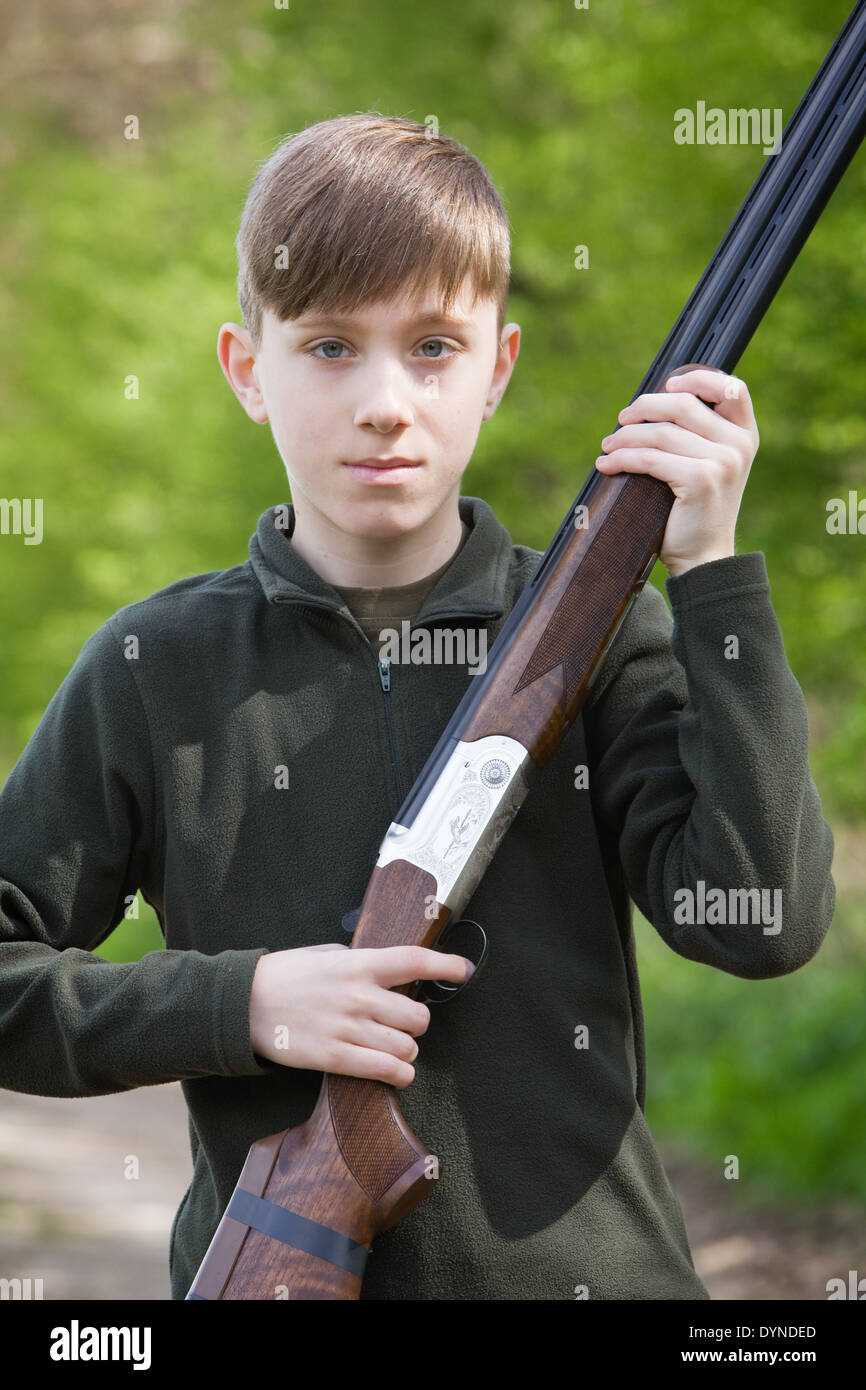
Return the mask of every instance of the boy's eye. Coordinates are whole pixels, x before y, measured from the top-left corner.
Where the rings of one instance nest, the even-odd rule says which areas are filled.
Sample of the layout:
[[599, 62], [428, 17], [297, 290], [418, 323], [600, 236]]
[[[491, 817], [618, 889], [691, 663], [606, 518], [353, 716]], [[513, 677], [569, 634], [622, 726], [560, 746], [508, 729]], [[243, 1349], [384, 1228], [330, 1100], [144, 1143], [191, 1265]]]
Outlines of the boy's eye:
[[[329, 340], [319, 344], [312, 350], [314, 356], [320, 348], [328, 348], [335, 347], [339, 349], [343, 348], [345, 345], [335, 340]], [[326, 354], [325, 360], [339, 360], [339, 358], [335, 355]]]
[[[439, 339], [429, 339], [422, 346], [422, 348], [438, 344], [440, 347], [447, 348], [449, 353], [453, 352], [454, 350], [450, 345]], [[437, 354], [429, 360], [437, 360], [444, 355], [438, 352]]]
[[[318, 344], [310, 350], [312, 355], [317, 355], [320, 350], [336, 349], [336, 352], [324, 351], [323, 360], [340, 360], [340, 352], [346, 345], [336, 340], [327, 340]], [[448, 354], [452, 354], [455, 350], [443, 340], [434, 338], [426, 341], [421, 345], [422, 349], [432, 346], [437, 346], [441, 349], [446, 349]], [[429, 360], [444, 360], [445, 353], [440, 351], [433, 354], [422, 354]]]

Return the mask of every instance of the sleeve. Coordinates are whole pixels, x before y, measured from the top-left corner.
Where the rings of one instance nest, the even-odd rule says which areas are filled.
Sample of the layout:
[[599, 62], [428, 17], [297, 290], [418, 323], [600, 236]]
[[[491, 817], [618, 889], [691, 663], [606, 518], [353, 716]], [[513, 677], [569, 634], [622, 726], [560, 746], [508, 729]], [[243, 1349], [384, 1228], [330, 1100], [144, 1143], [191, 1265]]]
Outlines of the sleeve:
[[831, 869], [834, 843], [808, 763], [808, 722], [804, 696], [790, 668], [772, 604], [764, 554], [753, 552], [705, 563], [666, 581], [673, 617], [658, 590], [646, 585], [620, 630], [584, 708], [593, 808], [601, 833], [617, 841], [623, 876], [632, 899], [676, 954], [745, 978], [766, 978], [793, 972], [816, 954], [830, 926], [836, 901]]
[[255, 967], [265, 949], [229, 950], [212, 955], [192, 950], [154, 950], [135, 963], [113, 963], [91, 953], [118, 923], [145, 875], [159, 831], [153, 755], [146, 714], [120, 636], [111, 619], [84, 644], [75, 664], [53, 697], [0, 794], [0, 1087], [47, 1096], [87, 1096], [213, 1074], [228, 1076], [268, 1074], [272, 1068], [251, 1053], [249, 1031], [249, 1001]]

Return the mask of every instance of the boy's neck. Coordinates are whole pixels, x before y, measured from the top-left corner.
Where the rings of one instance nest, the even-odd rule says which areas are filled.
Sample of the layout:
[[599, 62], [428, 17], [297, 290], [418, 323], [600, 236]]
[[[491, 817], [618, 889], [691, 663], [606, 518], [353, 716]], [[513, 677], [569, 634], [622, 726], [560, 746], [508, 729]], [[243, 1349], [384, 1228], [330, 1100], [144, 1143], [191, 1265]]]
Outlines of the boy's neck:
[[405, 534], [382, 538], [347, 533], [334, 525], [320, 513], [294, 501], [295, 520], [290, 542], [306, 562], [332, 587], [396, 587], [415, 583], [442, 567], [458, 550], [463, 535], [456, 494], [419, 529]]

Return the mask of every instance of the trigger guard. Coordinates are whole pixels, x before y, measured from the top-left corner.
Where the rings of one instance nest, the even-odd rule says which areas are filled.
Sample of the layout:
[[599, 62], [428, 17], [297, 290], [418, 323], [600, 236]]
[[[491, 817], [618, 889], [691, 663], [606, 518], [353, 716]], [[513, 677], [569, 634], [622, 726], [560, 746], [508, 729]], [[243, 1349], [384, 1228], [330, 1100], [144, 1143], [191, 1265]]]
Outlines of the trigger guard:
[[425, 991], [432, 988], [442, 991], [439, 998], [419, 991], [415, 997], [425, 1004], [442, 1004], [450, 1002], [470, 984], [475, 980], [486, 959], [488, 951], [488, 940], [486, 932], [479, 922], [467, 918], [461, 918], [456, 921], [447, 923], [437, 939], [433, 949], [442, 950], [449, 932], [453, 932], [457, 927], [466, 924], [473, 926], [481, 933], [482, 949], [471, 976], [461, 984], [455, 985], [446, 981], [420, 981], [420, 991]]

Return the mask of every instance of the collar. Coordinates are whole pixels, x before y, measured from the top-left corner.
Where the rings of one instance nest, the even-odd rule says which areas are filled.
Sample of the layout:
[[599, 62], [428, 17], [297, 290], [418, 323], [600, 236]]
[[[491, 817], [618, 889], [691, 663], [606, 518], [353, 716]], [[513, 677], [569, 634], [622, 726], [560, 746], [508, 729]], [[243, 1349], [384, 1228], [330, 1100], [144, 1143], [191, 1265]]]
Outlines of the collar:
[[[427, 596], [414, 622], [453, 617], [499, 618], [504, 613], [513, 554], [512, 538], [484, 499], [461, 496], [458, 500], [459, 514], [471, 530], [461, 551]], [[293, 504], [289, 503], [267, 509], [261, 516], [249, 544], [251, 566], [269, 603], [293, 603], [326, 608], [352, 616], [344, 600], [289, 543], [296, 519]]]

